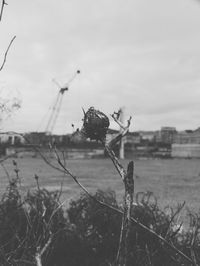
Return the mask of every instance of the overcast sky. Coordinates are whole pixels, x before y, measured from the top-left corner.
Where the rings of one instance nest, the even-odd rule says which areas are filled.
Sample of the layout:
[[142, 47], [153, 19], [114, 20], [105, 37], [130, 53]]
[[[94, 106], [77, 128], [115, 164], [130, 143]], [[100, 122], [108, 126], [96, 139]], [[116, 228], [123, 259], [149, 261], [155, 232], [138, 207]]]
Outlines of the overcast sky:
[[125, 106], [126, 115], [133, 115], [131, 130], [155, 130], [163, 126], [176, 126], [178, 130], [190, 128], [194, 129], [200, 126], [200, 1], [190, 0], [68, 0], [55, 1], [51, 0], [21, 0], [15, 1], [7, 0], [8, 5], [4, 11], [3, 21], [0, 25], [0, 59], [3, 60], [4, 53], [12, 37], [17, 36], [10, 50], [5, 67], [0, 74], [0, 93], [6, 97], [16, 96], [22, 99], [22, 108], [1, 125], [1, 130], [30, 131], [45, 130], [51, 106], [56, 97], [58, 90], [57, 86], [52, 82], [53, 77], [61, 84], [65, 84], [79, 68], [81, 72], [70, 86], [68, 91], [64, 96], [60, 114], [55, 129], [56, 133], [72, 132], [71, 123], [77, 127], [81, 127], [82, 110], [92, 106], [103, 111], [108, 115], [120, 107]]

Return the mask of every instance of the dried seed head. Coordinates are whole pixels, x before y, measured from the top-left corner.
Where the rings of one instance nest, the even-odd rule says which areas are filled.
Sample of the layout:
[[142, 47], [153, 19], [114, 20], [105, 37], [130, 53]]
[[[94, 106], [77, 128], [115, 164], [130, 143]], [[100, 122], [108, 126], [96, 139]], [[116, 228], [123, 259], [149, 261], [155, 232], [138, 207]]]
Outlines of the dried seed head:
[[86, 137], [91, 139], [92, 140], [104, 140], [106, 136], [107, 131], [109, 126], [109, 120], [107, 116], [103, 113], [99, 111], [94, 109], [94, 107], [90, 107], [86, 113], [84, 111], [83, 127], [83, 131]]

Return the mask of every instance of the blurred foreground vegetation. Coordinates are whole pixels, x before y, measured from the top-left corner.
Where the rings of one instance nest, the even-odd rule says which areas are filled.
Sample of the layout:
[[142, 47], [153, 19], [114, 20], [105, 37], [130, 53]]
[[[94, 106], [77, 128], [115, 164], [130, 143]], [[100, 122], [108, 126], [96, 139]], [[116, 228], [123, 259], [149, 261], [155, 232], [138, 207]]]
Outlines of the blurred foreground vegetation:
[[[108, 208], [103, 207], [91, 198], [84, 194], [77, 199], [72, 200], [68, 208], [65, 208], [60, 201], [60, 191], [55, 192], [51, 192], [40, 187], [38, 177], [35, 176], [37, 188], [22, 195], [20, 188], [20, 181], [16, 178], [10, 180], [7, 188], [0, 201], [0, 265], [38, 265], [36, 260], [37, 254], [41, 254], [41, 259], [42, 265], [51, 266], [74, 266], [115, 265], [115, 261], [119, 243], [119, 239], [121, 227], [121, 215]], [[200, 223], [200, 217], [199, 213], [195, 213], [187, 212], [188, 222], [187, 226], [182, 225], [180, 221], [180, 214], [184, 205], [179, 205], [175, 208], [166, 207], [165, 209], [161, 210], [158, 205], [157, 201], [150, 192], [136, 195], [136, 203], [133, 208], [132, 216], [146, 226], [165, 238], [168, 242], [176, 247], [199, 265], [200, 261], [200, 237], [199, 233]], [[128, 239], [130, 247], [130, 253], [128, 257], [128, 265], [135, 265], [137, 266], [148, 265], [162, 266], [167, 265], [193, 265], [171, 250], [166, 247], [160, 240], [148, 232], [140, 228], [137, 224], [133, 224], [131, 228], [130, 238]], [[117, 202], [115, 192], [99, 190], [93, 195], [99, 200], [119, 209], [123, 207]]]

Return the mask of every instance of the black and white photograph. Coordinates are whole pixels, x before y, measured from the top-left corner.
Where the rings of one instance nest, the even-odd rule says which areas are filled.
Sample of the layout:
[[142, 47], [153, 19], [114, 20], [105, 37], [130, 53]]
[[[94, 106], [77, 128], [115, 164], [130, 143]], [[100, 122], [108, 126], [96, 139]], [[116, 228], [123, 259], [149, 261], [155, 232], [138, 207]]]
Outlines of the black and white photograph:
[[60, 0], [56, 1], [50, 0], [0, 0], [0, 203], [0, 266], [200, 266], [200, 0]]

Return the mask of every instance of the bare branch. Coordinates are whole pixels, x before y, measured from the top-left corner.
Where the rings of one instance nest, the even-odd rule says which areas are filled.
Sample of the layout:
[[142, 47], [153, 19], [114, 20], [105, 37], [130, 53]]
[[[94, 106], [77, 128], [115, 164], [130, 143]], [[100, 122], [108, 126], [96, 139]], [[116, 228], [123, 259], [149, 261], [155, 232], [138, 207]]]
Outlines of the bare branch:
[[2, 70], [6, 62], [8, 52], [12, 44], [16, 37], [15, 35], [11, 40], [4, 55], [4, 58], [1, 66], [0, 67], [0, 72]]
[[3, 13], [5, 5], [6, 5], [8, 4], [4, 1], [6, 0], [2, 0], [1, 8], [0, 15], [0, 22], [2, 19]]
[[151, 258], [149, 249], [147, 243], [145, 247], [145, 248], [147, 256], [148, 261], [148, 265], [151, 266], [152, 266]]
[[114, 120], [120, 127], [120, 129], [121, 129], [119, 134], [113, 139], [108, 143], [109, 147], [112, 149], [116, 143], [120, 141], [128, 132], [130, 125], [132, 117], [130, 115], [130, 117], [127, 122], [127, 125], [126, 126], [121, 123], [121, 121], [119, 121], [115, 115], [114, 113], [113, 115], [111, 115]]
[[115, 122], [119, 124], [122, 130], [116, 137], [109, 142], [107, 143], [103, 142], [101, 143], [105, 146], [104, 147], [112, 161], [114, 165], [121, 177], [123, 182], [124, 182], [124, 180], [126, 173], [123, 167], [116, 156], [115, 155], [112, 149], [116, 143], [120, 141], [127, 133], [129, 129], [130, 123], [132, 118], [130, 117], [128, 121], [127, 122], [127, 126], [121, 125], [121, 123], [116, 116], [115, 113], [112, 115], [111, 115], [115, 121]]
[[110, 149], [110, 145], [105, 144], [105, 150], [106, 150], [114, 165], [121, 177], [123, 181], [124, 181], [124, 180], [126, 173], [123, 167], [116, 156], [115, 155], [111, 148]]
[[[179, 214], [185, 205], [185, 202], [183, 202], [183, 203], [178, 206], [177, 205], [177, 210], [174, 212], [172, 208], [170, 208], [172, 213], [171, 217], [168, 223], [168, 227], [166, 231], [165, 237], [167, 236], [171, 225], [174, 221], [175, 217]], [[174, 237], [180, 230], [182, 226], [182, 222], [177, 229], [173, 234], [172, 237]]]
[[133, 203], [134, 185], [133, 175], [134, 167], [133, 161], [129, 162], [127, 170], [127, 174], [123, 167], [120, 163], [118, 159], [115, 155], [112, 149], [116, 143], [122, 140], [123, 138], [127, 133], [129, 129], [131, 121], [131, 116], [127, 122], [127, 125], [122, 124], [122, 123], [119, 119], [120, 115], [121, 114], [113, 112], [115, 113], [111, 115], [114, 120], [120, 127], [120, 133], [113, 139], [107, 144], [108, 143], [103, 143], [105, 148], [115, 167], [120, 175], [125, 187], [124, 208], [124, 213], [123, 211], [121, 230], [119, 244], [116, 261], [116, 265], [122, 266], [126, 266], [127, 264], [129, 250], [129, 239], [131, 223], [130, 219], [131, 217], [131, 211]]
[[133, 204], [134, 184], [133, 176], [134, 172], [134, 164], [132, 160], [128, 165], [127, 170], [127, 174], [125, 175], [124, 182], [125, 190], [124, 207], [124, 211], [122, 221], [121, 233], [120, 238], [118, 252], [116, 262], [117, 260], [117, 265], [121, 265], [122, 266], [127, 265], [127, 261], [129, 252], [129, 246], [130, 248], [129, 241], [130, 234], [131, 220], [131, 211]]
[[37, 266], [42, 266], [42, 256], [46, 251], [50, 245], [52, 241], [52, 237], [53, 238], [51, 234], [47, 242], [41, 250], [39, 246], [37, 249], [37, 252], [35, 256], [35, 261], [36, 259]]
[[10, 182], [10, 176], [6, 168], [3, 163], [4, 162], [0, 162], [0, 164], [2, 167], [6, 175], [9, 182]]
[[115, 113], [111, 115], [115, 122], [119, 125], [121, 129], [126, 130], [128, 128], [129, 128], [132, 117], [130, 116], [129, 120], [127, 121], [128, 123], [129, 124], [125, 127], [118, 118]]
[[197, 266], [198, 266], [195, 252], [194, 247], [198, 232], [199, 228], [198, 223], [196, 218], [194, 222], [195, 223], [194, 226], [192, 234], [191, 245], [190, 249], [191, 253], [191, 256], [194, 262], [194, 265]]

